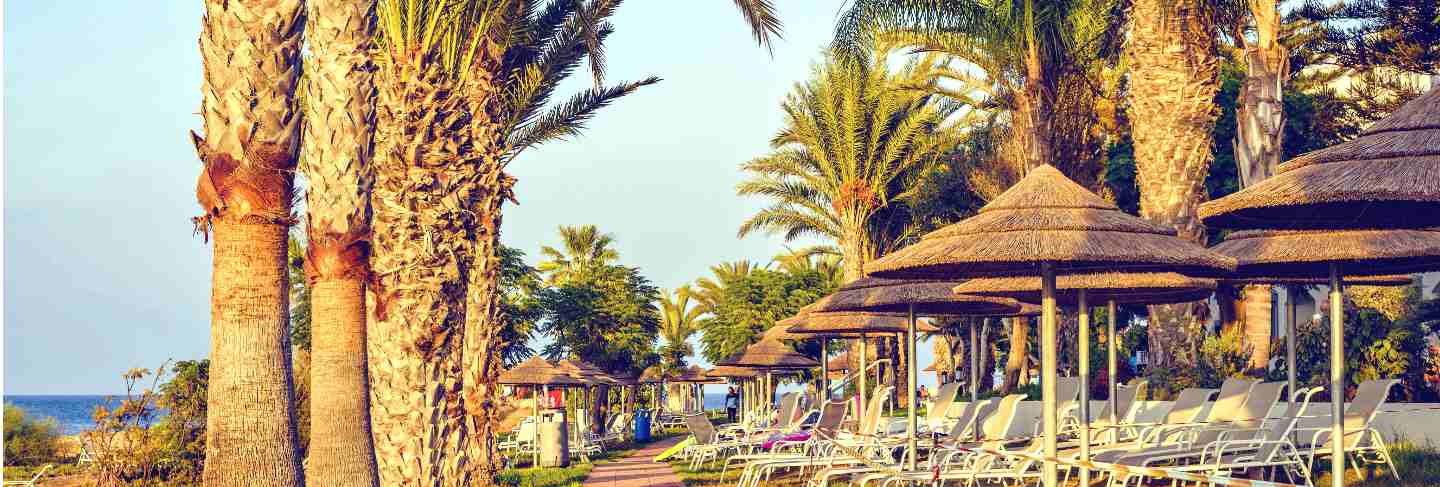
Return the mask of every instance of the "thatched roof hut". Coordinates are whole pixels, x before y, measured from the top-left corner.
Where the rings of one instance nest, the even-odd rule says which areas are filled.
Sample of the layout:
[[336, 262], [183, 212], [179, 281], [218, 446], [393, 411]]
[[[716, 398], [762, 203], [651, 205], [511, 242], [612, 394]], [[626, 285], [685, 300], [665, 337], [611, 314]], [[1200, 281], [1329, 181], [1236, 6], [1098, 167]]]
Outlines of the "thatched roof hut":
[[1238, 277], [1294, 278], [1299, 277], [1314, 278], [1329, 277], [1329, 264], [1340, 263], [1344, 275], [1369, 276], [1426, 272], [1440, 268], [1440, 230], [1345, 230], [1277, 231], [1256, 230], [1235, 232], [1212, 249], [1233, 257], [1239, 262]]
[[766, 339], [748, 346], [740, 352], [718, 362], [718, 365], [738, 366], [759, 369], [801, 369], [819, 366], [819, 362], [795, 351], [793, 348], [773, 339]]
[[[1056, 280], [1056, 300], [1065, 303], [1078, 302], [1078, 291], [1084, 289], [1089, 303], [1101, 303], [1110, 300], [1123, 304], [1165, 304], [1196, 301], [1206, 299], [1212, 294], [1216, 286], [1215, 280], [1188, 277], [1177, 273], [1101, 273], [1058, 276]], [[953, 290], [958, 293], [1008, 297], [1031, 303], [1038, 303], [1041, 298], [1041, 277], [1008, 277], [973, 279], [959, 284]]]
[[1041, 263], [1050, 263], [1059, 275], [1105, 272], [1177, 272], [1194, 276], [1223, 276], [1234, 268], [1233, 260], [1177, 237], [1175, 229], [1149, 222], [1121, 211], [1118, 207], [1078, 185], [1051, 166], [1045, 165], [1033, 169], [1027, 176], [982, 208], [977, 215], [927, 234], [919, 242], [868, 263], [864, 269], [872, 276], [915, 279], [945, 279], [1039, 275]]
[[567, 372], [538, 356], [532, 357], [501, 373], [496, 382], [500, 384], [523, 385], [570, 386], [582, 386], [586, 383], [572, 376]]
[[1019, 306], [1011, 300], [1002, 298], [956, 294], [951, 291], [958, 281], [892, 279], [873, 277], [863, 277], [845, 285], [835, 292], [815, 302], [815, 310], [823, 312], [848, 311], [866, 311], [892, 313], [907, 313], [912, 309], [919, 315], [932, 317], [951, 316], [986, 316], [1009, 315], [1018, 311]]

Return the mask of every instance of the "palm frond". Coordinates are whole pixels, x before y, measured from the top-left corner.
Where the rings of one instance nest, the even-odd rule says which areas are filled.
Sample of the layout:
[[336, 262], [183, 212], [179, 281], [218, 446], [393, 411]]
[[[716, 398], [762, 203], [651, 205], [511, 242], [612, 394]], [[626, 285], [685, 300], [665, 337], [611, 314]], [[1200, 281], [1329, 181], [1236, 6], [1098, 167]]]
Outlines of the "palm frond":
[[564, 103], [550, 108], [546, 113], [519, 127], [507, 139], [506, 144], [509, 149], [505, 158], [507, 162], [526, 149], [554, 140], [562, 140], [578, 136], [585, 123], [591, 119], [596, 112], [619, 98], [632, 93], [641, 87], [657, 83], [662, 80], [657, 77], [650, 77], [639, 81], [623, 83], [607, 87], [593, 88], [577, 94]]
[[735, 5], [750, 28], [755, 41], [773, 55], [773, 38], [781, 38], [782, 26], [773, 3], [769, 0], [734, 0]]

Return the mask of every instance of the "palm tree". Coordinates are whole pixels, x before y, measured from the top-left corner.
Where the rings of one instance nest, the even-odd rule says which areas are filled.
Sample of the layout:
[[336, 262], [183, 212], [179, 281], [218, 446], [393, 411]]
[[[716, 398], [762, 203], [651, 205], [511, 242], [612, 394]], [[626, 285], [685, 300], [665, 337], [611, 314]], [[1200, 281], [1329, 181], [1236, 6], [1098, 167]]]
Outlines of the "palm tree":
[[737, 194], [763, 196], [774, 201], [745, 221], [737, 232], [741, 237], [760, 231], [783, 234], [788, 241], [808, 234], [830, 239], [842, 249], [846, 281], [861, 277], [863, 265], [897, 242], [871, 230], [878, 223], [871, 218], [883, 207], [901, 202], [918, 188], [940, 155], [949, 148], [953, 128], [943, 124], [956, 107], [934, 102], [935, 95], [913, 88], [931, 83], [935, 58], [912, 59], [893, 76], [886, 71], [887, 53], [879, 53], [872, 57], [852, 58], [829, 54], [824, 65], [817, 67], [812, 80], [798, 85], [782, 106], [786, 113], [786, 126], [771, 139], [772, 153], [741, 165], [752, 176], [737, 186]]
[[378, 485], [370, 424], [366, 349], [365, 281], [368, 275], [369, 165], [373, 154], [374, 86], [369, 54], [375, 21], [376, 1], [310, 0], [306, 14], [310, 57], [305, 64], [304, 94], [305, 136], [300, 168], [306, 177], [308, 276], [311, 282], [313, 342], [311, 364], [311, 414], [324, 420], [311, 422], [306, 476], [319, 485]]
[[544, 245], [540, 251], [548, 260], [540, 263], [537, 268], [540, 272], [547, 274], [551, 283], [562, 282], [585, 270], [614, 263], [619, 257], [619, 253], [611, 247], [615, 240], [612, 234], [599, 232], [595, 225], [562, 226], [558, 227], [562, 242], [560, 249]]
[[1092, 142], [1062, 139], [1063, 135], [1085, 137], [1089, 127], [1057, 126], [1063, 113], [1074, 111], [1082, 123], [1092, 120], [1096, 84], [1091, 79], [1102, 62], [1110, 57], [1120, 33], [1116, 21], [1120, 2], [1112, 0], [1017, 1], [989, 2], [974, 0], [859, 0], [843, 15], [836, 28], [835, 45], [841, 48], [881, 42], [901, 42], [919, 50], [943, 52], [979, 70], [979, 75], [965, 69], [951, 69], [942, 75], [959, 83], [940, 90], [949, 97], [972, 105], [1003, 109], [1009, 116], [1010, 136], [1005, 138], [1015, 146], [1013, 158], [1005, 162], [1016, 164], [1002, 189], [1030, 168], [1046, 163], [1055, 164], [1077, 181], [1094, 183], [1098, 173], [1092, 156], [1071, 168], [1070, 150], [1096, 151]]
[[[1236, 137], [1232, 144], [1241, 188], [1246, 187], [1273, 175], [1282, 159], [1285, 113], [1283, 101], [1284, 83], [1289, 75], [1289, 50], [1282, 42], [1282, 22], [1278, 0], [1247, 0], [1245, 8], [1234, 7], [1221, 10], [1229, 17], [1228, 27], [1235, 57], [1246, 69], [1236, 108]], [[1262, 375], [1269, 362], [1272, 324], [1271, 308], [1273, 303], [1271, 286], [1253, 285], [1243, 289], [1243, 318], [1245, 344], [1251, 351], [1250, 368]]]
[[[370, 344], [373, 431], [381, 484], [434, 485], [491, 484], [496, 470], [493, 453], [496, 393], [494, 381], [500, 367], [498, 335], [501, 330], [498, 241], [503, 201], [511, 199], [514, 180], [504, 168], [527, 148], [576, 135], [600, 108], [659, 79], [603, 85], [603, 40], [613, 31], [607, 20], [617, 7], [613, 1], [464, 0], [446, 1], [383, 0], [378, 10], [375, 86], [377, 90], [371, 261], [373, 305]], [[558, 85], [587, 60], [596, 84], [560, 103], [549, 103]]]
[[659, 304], [660, 312], [660, 336], [664, 343], [661, 348], [662, 366], [667, 370], [677, 370], [685, 366], [684, 358], [694, 354], [694, 349], [689, 340], [700, 328], [704, 311], [700, 306], [692, 306], [690, 301], [693, 293], [688, 286], [684, 286], [669, 293], [664, 293]]
[[203, 481], [207, 486], [250, 485], [298, 486], [303, 483], [297, 440], [289, 338], [287, 254], [294, 172], [301, 138], [296, 90], [299, 79], [303, 13], [301, 0], [249, 3], [207, 0], [199, 43], [203, 64], [201, 115], [205, 135], [190, 134], [203, 167], [196, 190], [203, 215], [195, 219], [197, 230], [213, 240], [210, 377]]
[[812, 272], [824, 277], [830, 288], [837, 288], [845, 283], [843, 258], [836, 249], [830, 246], [817, 246], [798, 250], [786, 249], [786, 252], [779, 254], [772, 258], [772, 263], [776, 264], [780, 270], [793, 275], [797, 275]]
[[680, 291], [685, 293], [697, 301], [697, 307], [707, 313], [712, 312], [717, 304], [721, 294], [726, 286], [748, 275], [754, 270], [761, 268], [752, 262], [747, 260], [724, 262], [709, 267], [713, 278], [705, 277], [697, 279], [693, 287], [687, 286], [680, 288]]
[[[1204, 181], [1212, 160], [1213, 126], [1218, 114], [1213, 102], [1218, 89], [1218, 63], [1215, 52], [1216, 28], [1212, 2], [1200, 0], [1133, 0], [1129, 12], [1130, 33], [1125, 51], [1129, 59], [1129, 112], [1134, 142], [1141, 215], [1151, 221], [1176, 228], [1181, 238], [1204, 243], [1204, 230], [1195, 214], [1205, 192]], [[1150, 347], [1153, 366], [1169, 366], [1189, 353], [1198, 324], [1194, 305], [1151, 306]]]

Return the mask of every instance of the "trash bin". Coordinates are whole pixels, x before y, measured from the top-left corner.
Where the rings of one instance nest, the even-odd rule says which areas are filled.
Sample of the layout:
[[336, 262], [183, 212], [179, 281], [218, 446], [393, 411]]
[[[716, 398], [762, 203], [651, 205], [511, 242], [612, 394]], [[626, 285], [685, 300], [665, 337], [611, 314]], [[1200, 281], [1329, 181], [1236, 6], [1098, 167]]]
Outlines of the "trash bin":
[[569, 465], [569, 444], [568, 428], [564, 409], [542, 411], [538, 426], [539, 442], [539, 459], [537, 467], [564, 467]]
[[651, 421], [650, 410], [641, 409], [635, 412], [634, 424], [635, 430], [634, 435], [636, 442], [648, 442], [651, 438]]

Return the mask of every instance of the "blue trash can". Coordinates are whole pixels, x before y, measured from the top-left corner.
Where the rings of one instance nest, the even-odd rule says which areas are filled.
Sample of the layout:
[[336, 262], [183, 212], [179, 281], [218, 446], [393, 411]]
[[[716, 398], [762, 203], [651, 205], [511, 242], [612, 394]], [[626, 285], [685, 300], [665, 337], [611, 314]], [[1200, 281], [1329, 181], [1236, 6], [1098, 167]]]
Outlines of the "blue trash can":
[[651, 417], [650, 410], [641, 409], [636, 411], [634, 423], [635, 431], [634, 436], [637, 442], [648, 442], [651, 438]]

